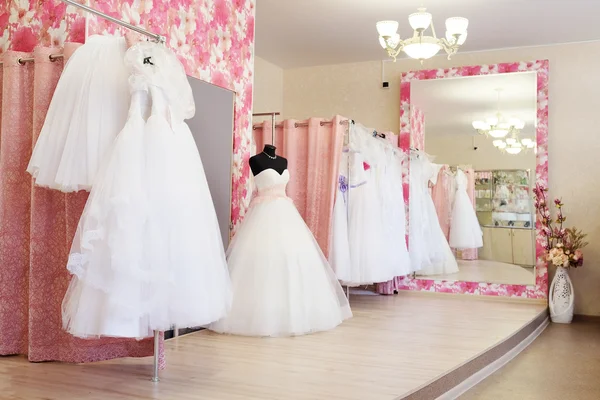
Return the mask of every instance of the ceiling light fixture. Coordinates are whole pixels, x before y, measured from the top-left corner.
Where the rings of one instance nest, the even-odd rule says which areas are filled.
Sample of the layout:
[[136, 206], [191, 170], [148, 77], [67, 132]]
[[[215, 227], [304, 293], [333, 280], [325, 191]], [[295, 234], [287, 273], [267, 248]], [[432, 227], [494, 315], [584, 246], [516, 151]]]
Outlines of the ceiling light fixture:
[[[398, 31], [399, 22], [395, 21], [381, 21], [377, 22], [376, 27], [379, 34], [379, 41], [381, 46], [395, 62], [401, 51], [404, 51], [409, 57], [420, 60], [421, 62], [434, 56], [443, 48], [448, 55], [448, 59], [457, 52], [460, 46], [465, 42], [467, 35], [468, 19], [460, 17], [451, 17], [446, 20], [446, 33], [445, 38], [437, 38], [432, 21], [432, 14], [426, 12], [426, 8], [420, 7], [417, 12], [409, 15], [408, 19], [410, 24], [413, 29], [413, 36], [404, 40], [401, 39]], [[432, 36], [424, 35], [424, 32], [431, 26]]]

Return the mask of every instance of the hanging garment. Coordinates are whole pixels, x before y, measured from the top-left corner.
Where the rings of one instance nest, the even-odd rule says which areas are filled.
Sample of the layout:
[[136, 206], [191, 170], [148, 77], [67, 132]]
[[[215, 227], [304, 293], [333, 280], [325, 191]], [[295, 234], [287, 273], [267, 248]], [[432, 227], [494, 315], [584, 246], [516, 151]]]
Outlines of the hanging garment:
[[457, 249], [467, 249], [483, 247], [483, 234], [477, 218], [473, 204], [467, 193], [468, 178], [463, 171], [459, 169], [456, 175], [456, 193], [452, 213], [449, 242], [450, 246]]
[[336, 194], [333, 211], [332, 224], [332, 237], [329, 256], [329, 262], [338, 279], [342, 281], [351, 281], [351, 263], [350, 250], [348, 236], [348, 196], [349, 184], [348, 179], [349, 175], [348, 171], [349, 153], [347, 150], [342, 153], [340, 160], [338, 184], [336, 186]]
[[255, 176], [254, 181], [258, 190], [242, 223], [228, 248], [227, 257], [233, 288], [233, 301], [230, 313], [219, 321], [210, 325], [209, 329], [217, 332], [249, 336], [292, 336], [330, 330], [352, 315], [347, 298], [313, 235], [285, 191], [290, 178], [289, 171], [285, 170], [281, 175], [273, 169], [266, 169]]
[[382, 140], [373, 137], [372, 131], [357, 124], [352, 126], [350, 139], [351, 143], [348, 198], [348, 237], [350, 252], [350, 270], [343, 274], [338, 273], [338, 277], [344, 285], [356, 286], [389, 281], [395, 277], [409, 274], [410, 265], [405, 240], [405, 218], [400, 159], [394, 158], [388, 144]]
[[429, 189], [428, 184], [436, 171], [431, 162], [427, 160], [425, 155], [411, 158], [410, 171], [410, 186], [409, 209], [410, 220], [409, 229], [409, 249], [412, 269], [419, 275], [434, 275], [455, 273], [459, 271], [456, 260], [440, 226], [435, 207]]
[[77, 49], [67, 63], [54, 94], [42, 129], [32, 154], [27, 170], [34, 178], [36, 185], [68, 192], [90, 189], [100, 164], [126, 120], [130, 99], [127, 81], [129, 73], [124, 61], [126, 47], [125, 38], [119, 37], [93, 35], [87, 39], [86, 44]]
[[147, 337], [154, 330], [168, 330], [174, 325], [182, 328], [205, 325], [224, 316], [230, 305], [231, 291], [224, 251], [216, 215], [201, 161], [195, 142], [184, 119], [190, 119], [195, 113], [193, 96], [183, 68], [173, 53], [161, 44], [145, 42], [134, 46], [127, 51], [125, 62], [132, 72], [129, 80], [132, 99], [127, 123], [116, 139], [112, 150], [101, 167], [75, 234], [67, 268], [74, 275], [63, 303], [63, 322], [66, 330], [76, 336]]

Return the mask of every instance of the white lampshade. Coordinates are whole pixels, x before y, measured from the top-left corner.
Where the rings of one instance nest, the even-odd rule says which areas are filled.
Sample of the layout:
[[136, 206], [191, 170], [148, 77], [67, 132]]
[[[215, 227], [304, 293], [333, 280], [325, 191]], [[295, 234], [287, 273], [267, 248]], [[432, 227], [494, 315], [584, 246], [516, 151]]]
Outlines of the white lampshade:
[[415, 13], [409, 15], [408, 20], [409, 18], [409, 23], [414, 30], [426, 30], [430, 25], [432, 20], [432, 16], [430, 13], [423, 11], [426, 9], [419, 9], [419, 12]]
[[500, 149], [504, 149], [508, 146], [507, 145], [504, 141], [501, 141], [500, 145], [497, 147]]
[[397, 32], [399, 23], [396, 21], [387, 20], [385, 21], [380, 21], [376, 23], [376, 27], [378, 32], [380, 36], [390, 36], [390, 37], [396, 34]]
[[408, 56], [412, 58], [421, 60], [428, 59], [434, 56], [441, 50], [441, 46], [436, 43], [411, 43], [413, 44], [408, 44], [402, 49]]
[[536, 143], [532, 141], [530, 143], [526, 144], [526, 147], [532, 149], [530, 148], [534, 148], [536, 147]]
[[494, 126], [498, 124], [498, 118], [496, 117], [491, 117], [486, 119], [486, 123], [490, 125], [490, 126]]
[[452, 17], [447, 19], [445, 23], [447, 32], [451, 35], [456, 35], [454, 34], [461, 35], [467, 32], [468, 25], [468, 19], [461, 17]]
[[[459, 35], [458, 38], [457, 45], [461, 45], [465, 43], [467, 36], [467, 32], [463, 32], [465, 33]], [[455, 38], [454, 38], [453, 34], [448, 31], [446, 31], [446, 39], [449, 43], [454, 44], [454, 42]]]
[[492, 143], [494, 147], [496, 147], [500, 148], [503, 144], [505, 145], [503, 140], [497, 139], [498, 140], [493, 140]]
[[510, 154], [514, 155], [519, 154], [522, 150], [522, 148], [521, 147], [509, 146], [507, 147], [506, 147], [505, 151]]
[[488, 130], [490, 129], [490, 125], [485, 122], [481, 121], [473, 121], [472, 124], [473, 128], [477, 130]]
[[509, 120], [509, 124], [515, 128], [521, 130], [519, 129], [523, 129], [525, 125], [524, 121], [520, 120], [516, 118], [512, 118]]
[[521, 142], [523, 146], [528, 146], [532, 143], [532, 139], [528, 138], [524, 138], [520, 140], [522, 141]]
[[507, 144], [512, 146], [513, 145], [517, 142], [516, 138], [512, 137], [508, 138], [505, 139], [505, 140]]
[[508, 130], [496, 128], [489, 131], [489, 135], [493, 137], [494, 138], [502, 138], [506, 136], [509, 132]]

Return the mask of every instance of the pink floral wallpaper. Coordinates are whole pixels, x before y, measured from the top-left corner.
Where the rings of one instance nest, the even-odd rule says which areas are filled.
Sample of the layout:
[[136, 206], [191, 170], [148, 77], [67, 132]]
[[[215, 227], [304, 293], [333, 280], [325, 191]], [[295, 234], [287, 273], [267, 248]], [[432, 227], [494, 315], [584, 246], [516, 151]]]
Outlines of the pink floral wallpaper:
[[[235, 229], [241, 220], [249, 202], [248, 184], [249, 170], [247, 161], [250, 155], [253, 74], [254, 70], [254, 46], [255, 0], [87, 0], [88, 5], [105, 13], [135, 25], [141, 26], [167, 37], [167, 45], [174, 50], [185, 67], [187, 74], [235, 92], [234, 153], [234, 164], [232, 170], [232, 221]], [[84, 42], [86, 35], [97, 33], [110, 34], [119, 29], [116, 25], [81, 11], [58, 0], [5, 0], [0, 7], [0, 54], [10, 49], [29, 52], [37, 45], [61, 47], [66, 41]]]
[[418, 149], [424, 149], [425, 145], [425, 116], [423, 111], [415, 106], [411, 106], [410, 111], [410, 136], [411, 146]]
[[[422, 130], [416, 129], [412, 137], [411, 124], [418, 128], [421, 121], [411, 122], [410, 87], [411, 80], [441, 79], [446, 78], [532, 71], [537, 72], [537, 153], [536, 182], [548, 188], [548, 154], [547, 150], [548, 130], [548, 83], [549, 63], [547, 59], [530, 62], [519, 62], [429, 70], [414, 71], [403, 73], [401, 81], [401, 98], [400, 121], [401, 126], [399, 143], [402, 149], [407, 153], [411, 144], [422, 140]], [[460, 282], [413, 279], [409, 277], [396, 278], [392, 284], [385, 284], [378, 287], [379, 291], [383, 293], [393, 293], [393, 290], [406, 290], [481, 295], [546, 299], [548, 294], [548, 270], [544, 256], [543, 239], [540, 233], [541, 225], [537, 220], [536, 253], [537, 259], [535, 285], [513, 285], [478, 282]]]

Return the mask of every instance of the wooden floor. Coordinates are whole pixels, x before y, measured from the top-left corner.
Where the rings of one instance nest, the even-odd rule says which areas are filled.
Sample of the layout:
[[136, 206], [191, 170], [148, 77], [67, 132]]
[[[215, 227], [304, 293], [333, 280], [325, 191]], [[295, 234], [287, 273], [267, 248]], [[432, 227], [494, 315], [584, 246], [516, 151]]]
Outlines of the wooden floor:
[[516, 331], [545, 309], [545, 305], [485, 300], [468, 296], [431, 296], [415, 293], [402, 293], [395, 296], [351, 296], [354, 318], [330, 332], [294, 338], [268, 339], [223, 336], [204, 331], [170, 340], [166, 344], [167, 368], [158, 384], [150, 383], [151, 359], [130, 359], [82, 365], [73, 365], [53, 363], [33, 364], [20, 357], [0, 358], [0, 399], [47, 400], [51, 399], [98, 400], [123, 399], [292, 400], [326, 399], [331, 400], [392, 400], [415, 390], [487, 349]]
[[534, 268], [521, 267], [517, 265], [488, 260], [475, 260], [471, 261], [463, 260], [457, 260], [459, 269], [457, 273], [417, 277], [417, 279], [425, 279], [455, 281], [472, 282], [488, 282], [502, 284], [533, 285], [535, 282]]

